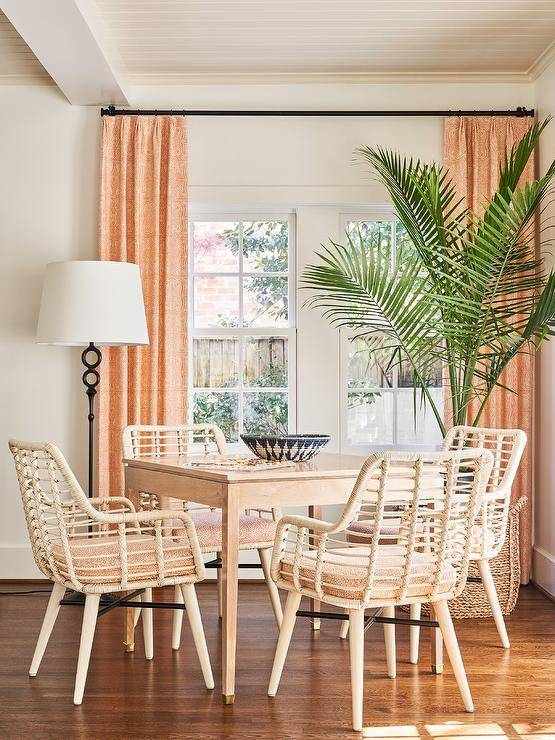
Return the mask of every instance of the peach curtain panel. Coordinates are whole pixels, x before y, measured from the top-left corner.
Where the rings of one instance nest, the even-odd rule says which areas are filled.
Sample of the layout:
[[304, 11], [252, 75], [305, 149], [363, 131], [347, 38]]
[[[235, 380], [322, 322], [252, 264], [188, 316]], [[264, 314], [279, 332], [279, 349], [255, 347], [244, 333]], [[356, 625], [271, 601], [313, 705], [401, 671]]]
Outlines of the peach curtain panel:
[[188, 239], [187, 206], [187, 131], [185, 117], [103, 117], [101, 157], [100, 232], [100, 259], [133, 262], [140, 266], [150, 345], [142, 347], [113, 347], [104, 349], [99, 389], [98, 438], [99, 459], [98, 478], [100, 495], [121, 495], [123, 480], [121, 460], [121, 434], [124, 426], [131, 423], [183, 423], [187, 421], [188, 401]]
[[[479, 210], [481, 203], [492, 195], [498, 184], [499, 168], [506, 151], [521, 139], [531, 125], [531, 118], [501, 117], [452, 117], [445, 119], [444, 140], [444, 163], [455, 183], [460, 197], [464, 197], [472, 210]], [[501, 376], [500, 383], [514, 390], [515, 394], [496, 387], [479, 421], [480, 426], [523, 429], [528, 434], [528, 444], [513, 487], [512, 496], [514, 501], [523, 495], [528, 495], [529, 505], [522, 511], [520, 524], [521, 582], [525, 584], [530, 578], [532, 544], [531, 539], [533, 477], [533, 409], [534, 355], [518, 355]], [[530, 161], [523, 175], [523, 181], [534, 178], [534, 164]], [[479, 404], [475, 403], [469, 412], [469, 418], [475, 414]]]

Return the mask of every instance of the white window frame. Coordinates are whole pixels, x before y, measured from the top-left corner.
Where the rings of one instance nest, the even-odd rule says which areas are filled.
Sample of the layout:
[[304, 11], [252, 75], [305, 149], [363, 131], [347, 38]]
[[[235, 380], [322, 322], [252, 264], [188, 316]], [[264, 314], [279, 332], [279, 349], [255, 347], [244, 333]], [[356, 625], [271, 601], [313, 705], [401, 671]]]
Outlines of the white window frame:
[[[239, 378], [237, 386], [221, 388], [194, 388], [193, 362], [189, 362], [189, 397], [190, 415], [192, 420], [194, 405], [193, 393], [197, 392], [224, 393], [238, 393], [238, 422], [239, 436], [242, 432], [244, 417], [244, 394], [260, 392], [267, 393], [288, 393], [288, 424], [290, 433], [295, 433], [297, 422], [296, 383], [297, 302], [296, 297], [296, 222], [294, 212], [274, 211], [270, 208], [258, 211], [213, 210], [204, 210], [199, 208], [189, 212], [189, 242], [190, 248], [189, 273], [189, 357], [193, 357], [193, 339], [199, 337], [238, 338], [238, 364]], [[213, 222], [288, 221], [288, 272], [251, 272], [243, 270], [242, 229], [239, 238], [239, 272], [194, 272], [194, 240], [193, 235], [194, 223], [202, 221]], [[237, 276], [239, 283], [239, 323], [243, 316], [243, 277], [262, 275], [270, 277], [275, 276], [288, 278], [288, 325], [280, 327], [195, 327], [194, 318], [194, 277]], [[250, 337], [282, 337], [287, 339], [288, 377], [288, 387], [258, 388], [244, 384], [244, 339]], [[228, 443], [228, 448], [232, 450], [246, 450], [244, 443], [240, 441]]]
[[[340, 344], [340, 425], [341, 450], [345, 453], [360, 454], [368, 454], [369, 450], [390, 450], [399, 449], [420, 451], [434, 449], [438, 447], [432, 443], [422, 444], [399, 442], [397, 414], [398, 406], [398, 368], [393, 369], [393, 383], [391, 388], [374, 386], [369, 386], [362, 388], [348, 388], [348, 364], [350, 345], [350, 339], [360, 332], [343, 328], [339, 330]], [[392, 442], [383, 444], [359, 445], [351, 444], [348, 439], [348, 392], [368, 392], [391, 393], [393, 398]], [[400, 220], [391, 206], [374, 207], [370, 210], [354, 210], [343, 209], [340, 215], [340, 234], [344, 236], [349, 222], [358, 221], [388, 221], [393, 223], [392, 232], [392, 259], [396, 258], [397, 245], [396, 240], [396, 225]], [[433, 413], [430, 409], [428, 413]]]

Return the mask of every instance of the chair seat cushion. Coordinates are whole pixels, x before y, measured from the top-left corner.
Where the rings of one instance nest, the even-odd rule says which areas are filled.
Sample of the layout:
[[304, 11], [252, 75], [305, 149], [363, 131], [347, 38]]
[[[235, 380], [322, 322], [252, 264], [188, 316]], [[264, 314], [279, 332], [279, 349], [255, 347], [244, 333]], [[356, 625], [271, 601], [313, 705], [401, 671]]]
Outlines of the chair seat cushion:
[[[365, 547], [331, 549], [325, 553], [322, 567], [321, 586], [324, 594], [353, 601], [365, 600], [365, 592], [368, 575], [368, 567], [370, 548]], [[399, 554], [399, 549], [392, 546], [383, 546], [375, 570], [373, 586], [368, 598], [370, 600], [383, 600], [397, 599], [401, 587], [404, 570], [403, 564], [404, 560]], [[407, 590], [404, 598], [430, 595], [436, 567], [429, 554], [415, 553]], [[299, 572], [300, 586], [310, 589], [315, 589], [316, 551], [305, 551], [301, 558]], [[456, 571], [450, 564], [446, 564], [443, 569], [438, 593], [446, 593], [452, 590], [456, 581]], [[281, 576], [286, 581], [293, 582], [294, 553], [285, 553], [281, 565]]]
[[[122, 581], [122, 566], [118, 536], [108, 535], [99, 537], [89, 538], [85, 537], [72, 540], [69, 548], [76, 579], [83, 584], [110, 584]], [[161, 577], [157, 562], [156, 541], [155, 536], [145, 535], [126, 535], [127, 568], [127, 581], [130, 583], [148, 580], [157, 581]], [[166, 578], [192, 575], [195, 571], [193, 556], [190, 548], [177, 543], [168, 537], [163, 537], [163, 554], [164, 574]], [[53, 545], [52, 550], [55, 562], [64, 578], [71, 580], [68, 566], [62, 545]]]
[[[276, 523], [273, 519], [242, 514], [239, 520], [239, 549], [255, 549], [259, 547], [269, 547], [273, 545], [275, 535]], [[212, 511], [205, 509], [193, 510], [189, 512], [194, 523], [200, 547], [202, 552], [220, 552], [222, 548], [222, 511]], [[182, 520], [174, 520], [174, 527], [179, 528], [174, 531], [174, 536], [179, 537], [179, 529], [182, 525]]]

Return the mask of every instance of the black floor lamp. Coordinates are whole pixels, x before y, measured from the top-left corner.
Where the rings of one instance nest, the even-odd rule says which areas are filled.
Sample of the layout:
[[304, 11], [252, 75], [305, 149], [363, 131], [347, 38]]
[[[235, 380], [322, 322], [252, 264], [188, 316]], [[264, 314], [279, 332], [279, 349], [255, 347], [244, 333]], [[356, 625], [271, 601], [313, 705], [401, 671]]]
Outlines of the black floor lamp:
[[94, 497], [94, 401], [100, 379], [99, 367], [102, 357], [99, 346], [145, 345], [149, 343], [139, 268], [136, 264], [106, 261], [68, 261], [48, 264], [45, 272], [36, 339], [37, 343], [70, 346], [83, 346], [82, 360], [85, 370], [82, 377], [88, 399], [88, 497]]

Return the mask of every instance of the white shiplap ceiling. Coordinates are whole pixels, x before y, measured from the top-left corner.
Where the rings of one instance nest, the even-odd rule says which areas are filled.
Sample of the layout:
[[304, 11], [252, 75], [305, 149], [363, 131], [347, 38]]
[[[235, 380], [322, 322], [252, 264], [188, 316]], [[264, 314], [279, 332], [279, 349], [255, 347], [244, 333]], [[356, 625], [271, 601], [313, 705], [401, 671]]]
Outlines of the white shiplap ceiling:
[[27, 82], [49, 82], [50, 78], [31, 50], [4, 15], [0, 11], [0, 83], [7, 84], [21, 84]]
[[160, 81], [200, 76], [220, 76], [349, 77], [441, 75], [528, 75], [555, 38], [555, 0], [95, 0], [108, 33], [119, 51], [127, 73], [135, 81]]
[[[124, 81], [135, 84], [179, 82], [273, 80], [279, 81], [455, 78], [532, 79], [555, 54], [555, 0], [89, 0], [110, 46], [117, 51]], [[48, 75], [7, 19], [0, 13], [0, 82], [47, 80]]]

